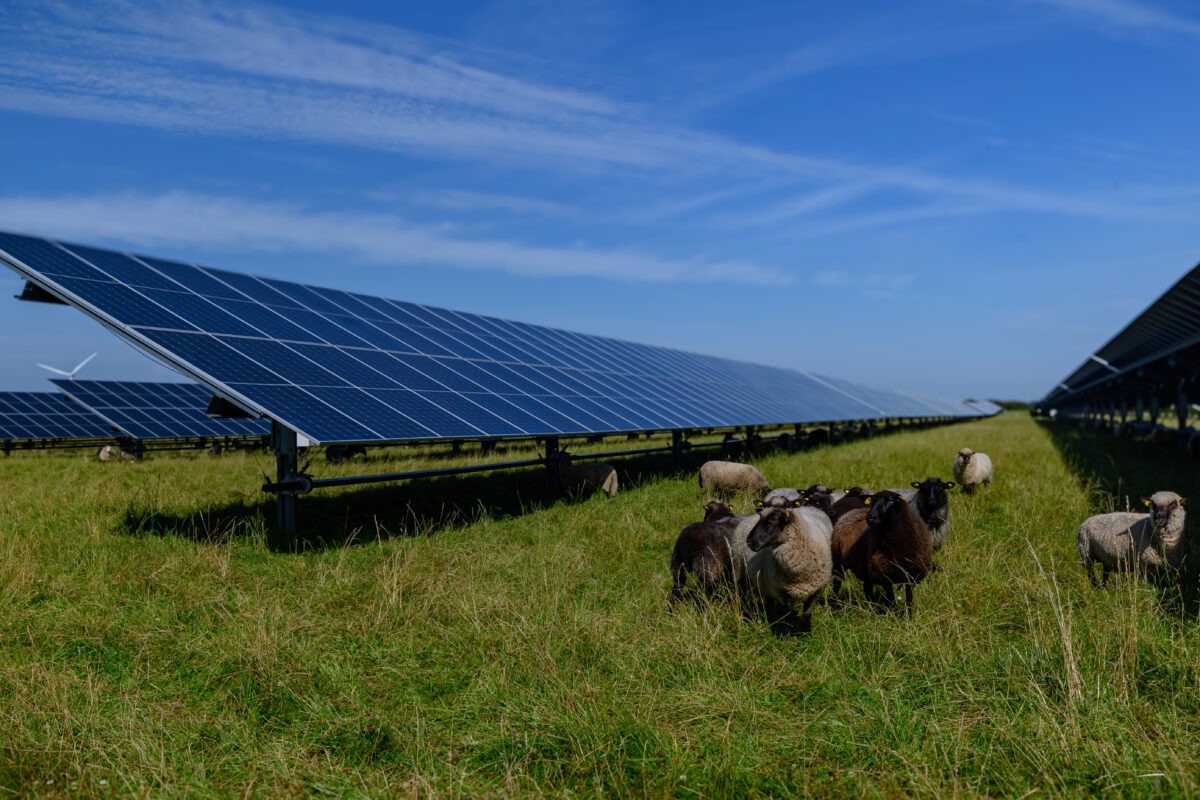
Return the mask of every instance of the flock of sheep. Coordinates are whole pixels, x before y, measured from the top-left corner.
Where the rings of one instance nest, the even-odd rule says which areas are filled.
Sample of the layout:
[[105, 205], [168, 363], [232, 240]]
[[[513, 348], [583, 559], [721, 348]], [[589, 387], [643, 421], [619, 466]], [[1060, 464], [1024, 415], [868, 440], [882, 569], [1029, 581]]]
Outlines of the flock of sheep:
[[[905, 489], [870, 490], [859, 487], [835, 491], [820, 483], [804, 489], [773, 489], [754, 466], [729, 461], [708, 461], [699, 470], [699, 486], [711, 497], [703, 520], [685, 526], [677, 537], [670, 560], [672, 608], [687, 596], [713, 597], [730, 592], [763, 609], [772, 629], [782, 638], [811, 632], [811, 609], [828, 584], [831, 605], [840, 604], [841, 585], [848, 572], [861, 581], [867, 601], [874, 602], [877, 591], [887, 609], [896, 607], [896, 589], [904, 589], [906, 614], [913, 606], [913, 588], [935, 569], [934, 555], [946, 542], [949, 531], [949, 491], [957, 486], [968, 492], [991, 483], [994, 469], [989, 456], [963, 447], [953, 461], [953, 482], [930, 477]], [[1158, 492], [1145, 501], [1150, 514], [1115, 513], [1092, 516], [1079, 528], [1078, 541], [1083, 564], [1094, 585], [1093, 564], [1100, 564], [1103, 582], [1111, 570], [1132, 569], [1150, 580], [1179, 568], [1184, 554], [1184, 499], [1172, 492]], [[730, 499], [756, 497], [756, 513], [737, 516], [729, 504]]]

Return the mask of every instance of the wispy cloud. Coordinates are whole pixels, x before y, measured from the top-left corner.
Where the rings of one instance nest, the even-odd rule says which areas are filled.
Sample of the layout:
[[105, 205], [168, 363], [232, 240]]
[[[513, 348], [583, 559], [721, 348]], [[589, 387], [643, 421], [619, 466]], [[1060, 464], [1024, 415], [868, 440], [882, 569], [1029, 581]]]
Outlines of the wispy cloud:
[[[630, 226], [701, 215], [717, 227], [789, 227], [788, 235], [818, 236], [932, 217], [1015, 211], [1110, 219], [1149, 218], [1165, 212], [1152, 196], [1099, 199], [1088, 193], [1050, 192], [998, 182], [775, 150], [656, 120], [637, 104], [523, 77], [520, 59], [398, 29], [253, 4], [223, 5], [193, 0], [110, 0], [82, 7], [60, 0], [11, 0], [0, 20], [0, 109], [232, 138], [332, 145], [473, 163], [513, 172], [554, 169], [593, 181], [605, 191], [635, 193], [641, 219], [621, 219]], [[470, 242], [402, 224], [404, 237], [434, 236], [414, 252], [433, 246], [449, 261], [515, 271], [532, 269], [546, 252], [546, 273], [563, 273], [549, 262], [566, 254], [582, 273], [622, 273], [609, 254], [542, 251], [508, 242]], [[812, 43], [730, 90], [748, 91], [790, 76], [865, 60], [899, 58], [900, 44], [877, 31]], [[533, 217], [583, 217], [587, 212], [552, 200], [434, 189], [429, 198], [441, 208], [467, 212], [487, 207]], [[681, 275], [761, 281], [771, 270], [739, 261], [722, 265], [649, 259], [643, 279], [677, 279]], [[1140, 7], [1115, 0], [1037, 0], [1132, 20], [1158, 19]], [[654, 180], [664, 189], [642, 203], [642, 185]], [[1184, 25], [1184, 20], [1166, 17], [1157, 24]], [[289, 218], [312, 216], [292, 209]]]
[[[772, 195], [762, 217], [769, 222], [811, 213], [857, 196], [899, 190], [912, 202], [1103, 217], [1120, 216], [1131, 210], [1096, 200], [898, 168], [778, 151], [648, 119], [640, 107], [583, 91], [546, 85], [519, 76], [518, 60], [393, 28], [248, 4], [228, 6], [156, 0], [115, 0], [86, 8], [43, 0], [12, 0], [0, 22], [0, 109], [226, 137], [325, 144], [484, 163], [498, 168], [556, 170], [634, 185], [654, 175], [664, 184], [685, 180], [700, 189], [679, 208], [746, 195], [745, 187], [761, 186], [785, 176], [795, 187], [794, 199]], [[837, 38], [824, 46], [817, 43], [755, 80], [766, 82], [851, 57], [837, 54]], [[887, 53], [894, 44], [864, 44], [865, 53]]]
[[500, 271], [517, 275], [562, 278], [583, 277], [638, 283], [714, 282], [757, 285], [788, 285], [793, 277], [783, 270], [747, 261], [713, 258], [672, 259], [630, 250], [533, 246], [509, 241], [458, 238], [436, 228], [416, 225], [396, 216], [321, 212], [290, 205], [253, 203], [238, 199], [174, 192], [158, 195], [130, 193], [108, 196], [72, 197], [0, 197], [0, 219], [14, 229], [73, 241], [137, 244], [138, 248], [166, 245], [203, 251], [290, 252], [350, 255], [376, 263], [409, 266], [433, 265]]
[[1127, 0], [1027, 0], [1086, 15], [1098, 21], [1124, 28], [1166, 32], [1191, 36], [1200, 36], [1200, 21], [1160, 10], [1148, 4], [1131, 2]]

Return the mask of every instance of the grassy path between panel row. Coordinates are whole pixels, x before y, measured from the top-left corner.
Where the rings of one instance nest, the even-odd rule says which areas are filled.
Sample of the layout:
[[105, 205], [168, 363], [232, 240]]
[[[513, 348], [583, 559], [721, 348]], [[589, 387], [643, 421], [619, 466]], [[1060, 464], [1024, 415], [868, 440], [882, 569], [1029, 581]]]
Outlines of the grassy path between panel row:
[[[991, 491], [952, 496], [952, 527], [939, 572], [917, 589], [913, 616], [880, 615], [855, 602], [835, 613], [819, 604], [810, 640], [781, 642], [724, 606], [667, 614], [668, 557], [678, 529], [699, 517], [703, 499], [693, 476], [645, 478], [610, 502], [598, 496], [576, 504], [499, 501], [404, 537], [395, 525], [355, 526], [353, 543], [294, 555], [267, 549], [259, 486], [267, 457], [235, 453], [217, 460], [161, 454], [143, 463], [98, 465], [82, 454], [18, 454], [0, 463], [0, 797], [255, 796], [652, 796], [699, 797], [836, 796], [1200, 795], [1200, 635], [1194, 610], [1174, 594], [1128, 581], [1093, 591], [1077, 562], [1075, 531], [1083, 517], [1162, 487], [1193, 495], [1195, 470], [1172, 452], [1042, 427], [1021, 413], [758, 461], [772, 484], [903, 486], [932, 474], [949, 479], [952, 456], [964, 444], [991, 454], [998, 474]], [[346, 496], [404, 505], [404, 486]], [[319, 519], [334, 539], [347, 535], [328, 514]], [[437, 485], [478, 491], [483, 479]], [[164, 520], [190, 520], [183, 536]]]

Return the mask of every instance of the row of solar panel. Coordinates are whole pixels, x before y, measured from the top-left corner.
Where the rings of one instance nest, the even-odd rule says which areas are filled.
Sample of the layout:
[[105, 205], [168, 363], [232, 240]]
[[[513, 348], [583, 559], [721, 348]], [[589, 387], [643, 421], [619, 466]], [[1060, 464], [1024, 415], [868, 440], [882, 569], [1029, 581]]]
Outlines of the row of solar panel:
[[1200, 335], [1200, 266], [1196, 266], [1183, 276], [1153, 303], [1094, 353], [1043, 397], [1038, 405], [1048, 410], [1053, 407], [1067, 408], [1085, 403], [1091, 392], [1124, 380], [1126, 375], [1152, 365], [1161, 373], [1173, 376], [1172, 383], [1195, 376], [1195, 368], [1179, 363], [1186, 359], [1173, 357], [1195, 347]]
[[0, 440], [53, 440], [110, 438], [121, 435], [143, 440], [227, 437], [260, 437], [269, 434], [270, 422], [260, 419], [226, 419], [209, 417], [205, 412], [211, 395], [202, 387], [194, 384], [66, 380], [54, 380], [64, 394], [49, 392], [0, 392]]
[[[120, 434], [143, 440], [184, 438], [264, 436], [269, 432], [269, 422], [262, 420], [212, 418], [205, 414], [208, 396], [203, 387], [191, 384], [69, 380], [54, 380], [64, 394], [45, 392], [0, 392], [0, 440], [54, 440], [107, 438]], [[979, 415], [990, 415], [1000, 409], [992, 404], [976, 404]], [[963, 409], [937, 408], [939, 415], [962, 415]]]
[[0, 234], [0, 257], [36, 285], [88, 313], [137, 346], [147, 350], [255, 414], [275, 419], [316, 443], [354, 443], [476, 437], [562, 435], [906, 417], [975, 416], [981, 412], [961, 402], [930, 400], [809, 374], [346, 292], [11, 234]]

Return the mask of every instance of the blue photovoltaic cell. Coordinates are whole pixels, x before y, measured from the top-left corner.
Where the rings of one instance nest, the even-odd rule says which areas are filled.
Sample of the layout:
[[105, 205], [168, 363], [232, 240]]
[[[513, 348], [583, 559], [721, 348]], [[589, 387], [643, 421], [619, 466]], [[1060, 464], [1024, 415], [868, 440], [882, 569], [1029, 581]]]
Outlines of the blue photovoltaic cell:
[[[938, 401], [798, 372], [365, 295], [0, 232], [0, 258], [37, 285], [92, 315], [126, 338], [245, 407], [275, 419], [317, 443], [363, 443], [445, 438], [551, 435], [909, 417], [977, 416], [981, 409], [958, 401]], [[146, 425], [148, 417], [124, 410], [124, 425]]]
[[87, 408], [98, 417], [135, 439], [165, 439], [211, 437], [260, 437], [270, 433], [270, 421], [262, 419], [225, 419], [208, 417], [205, 411], [212, 397], [211, 390], [196, 384], [54, 379], [53, 383], [76, 405]]
[[0, 392], [0, 440], [55, 440], [112, 438], [116, 433], [109, 424], [80, 404], [67, 401], [63, 396], [55, 392]]

